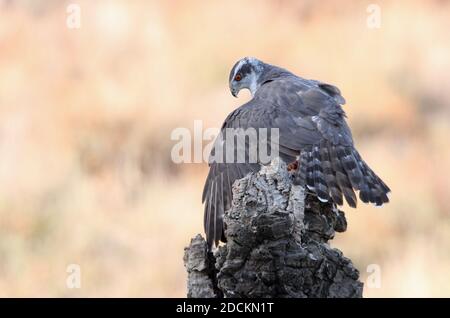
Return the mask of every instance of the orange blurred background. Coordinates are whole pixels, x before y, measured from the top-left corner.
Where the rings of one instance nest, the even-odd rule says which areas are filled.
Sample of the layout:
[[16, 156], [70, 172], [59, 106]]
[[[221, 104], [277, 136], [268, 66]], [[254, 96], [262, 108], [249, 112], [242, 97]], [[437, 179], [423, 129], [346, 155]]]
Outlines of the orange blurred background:
[[[82, 1], [2, 0], [0, 4], [0, 296], [95, 296], [182, 297], [186, 295], [186, 274], [182, 263], [183, 248], [196, 233], [202, 232], [203, 211], [201, 193], [207, 170], [206, 164], [174, 164], [171, 160], [171, 132], [178, 127], [193, 129], [193, 120], [202, 120], [204, 128], [219, 127], [226, 115], [249, 98], [244, 92], [235, 100], [228, 91], [228, 73], [235, 61], [249, 55], [286, 68], [303, 77], [321, 80], [338, 86], [347, 100], [345, 107], [358, 149], [369, 164], [393, 190], [390, 204], [380, 209], [362, 204], [355, 210], [345, 206], [349, 229], [331, 242], [356, 264], [364, 283], [370, 276], [370, 264], [377, 264], [381, 271], [381, 285], [376, 288], [367, 283], [364, 292], [365, 297], [450, 296], [450, 40], [450, 1], [377, 1], [380, 11], [380, 28], [369, 28], [367, 22], [371, 1], [304, 1], [284, 0], [262, 1]], [[66, 286], [68, 264], [79, 264], [81, 271], [81, 289], [71, 289]], [[67, 27], [67, 6], [73, 1], [81, 10], [81, 28]]]

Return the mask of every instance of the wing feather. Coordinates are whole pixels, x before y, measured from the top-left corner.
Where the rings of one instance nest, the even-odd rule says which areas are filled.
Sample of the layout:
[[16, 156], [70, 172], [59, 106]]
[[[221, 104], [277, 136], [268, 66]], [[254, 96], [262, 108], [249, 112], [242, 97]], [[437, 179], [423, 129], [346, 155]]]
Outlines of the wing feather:
[[[372, 202], [378, 205], [388, 201], [386, 194], [390, 190], [384, 183], [362, 160], [354, 147], [351, 132], [345, 120], [346, 115], [341, 106], [346, 102], [337, 87], [321, 82], [299, 78], [291, 74], [269, 81], [259, 88], [252, 100], [238, 108], [228, 115], [222, 126], [221, 135], [228, 128], [268, 128], [276, 128], [279, 132], [279, 139], [276, 143], [281, 158], [286, 161], [293, 160], [300, 156], [300, 167], [294, 182], [307, 186], [315, 191], [322, 201], [331, 199], [338, 204], [342, 204], [342, 195], [351, 206], [356, 208], [356, 196], [354, 190], [360, 190], [360, 199], [365, 202]], [[235, 180], [242, 178], [250, 172], [260, 171], [260, 163], [223, 163], [211, 162], [202, 197], [205, 207], [204, 223], [209, 247], [223, 238], [223, 214], [232, 205], [232, 186]], [[226, 143], [215, 143], [211, 153], [221, 149], [226, 154]], [[248, 142], [244, 151], [248, 151]]]

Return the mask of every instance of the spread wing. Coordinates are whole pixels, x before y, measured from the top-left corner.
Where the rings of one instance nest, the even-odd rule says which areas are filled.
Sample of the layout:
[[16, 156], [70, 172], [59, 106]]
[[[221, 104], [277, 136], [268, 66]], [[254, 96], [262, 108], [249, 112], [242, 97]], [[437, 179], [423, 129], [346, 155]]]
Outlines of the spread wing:
[[[226, 128], [256, 128], [279, 128], [279, 156], [288, 163], [299, 157], [300, 166], [294, 182], [306, 186], [317, 194], [320, 200], [327, 201], [331, 198], [336, 204], [343, 204], [343, 195], [350, 206], [356, 206], [356, 196], [353, 189], [359, 190], [361, 201], [372, 202], [378, 205], [388, 201], [386, 194], [390, 190], [373, 172], [361, 158], [354, 147], [350, 130], [345, 120], [345, 114], [341, 106], [345, 101], [337, 88], [331, 85], [292, 76], [269, 82], [260, 87], [253, 99], [231, 113], [222, 125], [221, 134], [226, 136]], [[209, 246], [223, 238], [223, 213], [231, 207], [232, 193], [232, 185], [234, 181], [243, 177], [250, 172], [259, 171], [260, 163], [220, 163], [212, 162], [203, 193], [203, 201], [205, 205], [204, 226]], [[211, 154], [221, 150], [226, 154], [226, 143], [216, 142]]]

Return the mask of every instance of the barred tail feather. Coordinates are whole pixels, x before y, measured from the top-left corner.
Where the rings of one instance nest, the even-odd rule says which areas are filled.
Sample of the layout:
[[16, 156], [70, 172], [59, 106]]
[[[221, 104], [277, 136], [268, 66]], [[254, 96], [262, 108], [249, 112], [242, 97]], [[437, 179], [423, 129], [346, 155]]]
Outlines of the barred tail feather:
[[355, 149], [351, 147], [337, 146], [336, 149], [336, 153], [340, 162], [346, 173], [351, 184], [354, 189], [359, 190], [363, 187], [363, 174], [360, 169], [357, 161], [354, 156]]
[[370, 189], [370, 193], [369, 200], [363, 200], [366, 198], [361, 198], [361, 192], [360, 197], [363, 202], [369, 202], [373, 203], [377, 206], [380, 206], [385, 203], [389, 203], [389, 199], [387, 195], [390, 191], [389, 187], [384, 183], [362, 159], [359, 154], [355, 149], [354, 154], [360, 168], [363, 173], [365, 183], [368, 187]]
[[352, 187], [351, 183], [343, 166], [339, 158], [336, 146], [332, 146], [328, 149], [330, 149], [330, 154], [332, 166], [335, 173], [336, 181], [345, 198], [350, 207], [356, 208], [357, 202], [356, 195]]
[[334, 202], [339, 205], [343, 205], [343, 195], [341, 189], [340, 189], [336, 179], [336, 175], [333, 169], [328, 146], [322, 146], [320, 150], [321, 150], [322, 165], [324, 175], [329, 191], [331, 197]]
[[314, 146], [312, 151], [313, 163], [313, 170], [314, 186], [315, 192], [320, 201], [326, 202], [330, 199], [329, 192], [322, 168], [322, 164], [323, 164], [320, 151], [318, 146]]
[[294, 183], [306, 186], [317, 195], [319, 200], [325, 202], [330, 200], [339, 205], [343, 205], [343, 196], [351, 207], [356, 207], [357, 203], [357, 199], [355, 191], [358, 191], [360, 200], [366, 203], [372, 203], [379, 206], [390, 201], [387, 195], [390, 191], [389, 187], [377, 176], [363, 160], [355, 148], [351, 146], [331, 145], [325, 141], [321, 145], [316, 145], [302, 150], [299, 159], [299, 168]]
[[314, 163], [313, 158], [312, 151], [307, 151], [306, 154], [306, 179], [305, 181], [308, 188], [313, 191], [315, 190], [314, 183]]

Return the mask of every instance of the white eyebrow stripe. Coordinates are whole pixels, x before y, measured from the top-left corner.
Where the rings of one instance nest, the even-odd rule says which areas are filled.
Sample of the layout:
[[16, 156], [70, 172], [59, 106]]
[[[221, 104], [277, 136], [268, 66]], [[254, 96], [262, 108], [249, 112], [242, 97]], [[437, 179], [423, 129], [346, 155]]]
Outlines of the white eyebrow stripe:
[[236, 67], [234, 71], [233, 78], [235, 77], [237, 73], [245, 62], [246, 62], [245, 59], [241, 59]]

